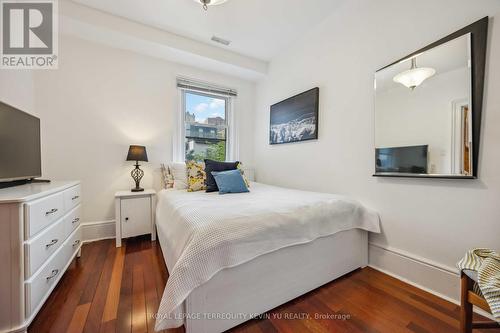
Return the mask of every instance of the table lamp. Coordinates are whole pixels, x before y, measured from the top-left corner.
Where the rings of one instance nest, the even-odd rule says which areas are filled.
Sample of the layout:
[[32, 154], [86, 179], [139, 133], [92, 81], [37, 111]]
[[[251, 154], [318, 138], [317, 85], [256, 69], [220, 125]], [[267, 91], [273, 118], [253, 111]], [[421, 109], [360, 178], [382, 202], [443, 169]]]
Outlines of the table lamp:
[[130, 190], [133, 192], [140, 192], [145, 190], [140, 187], [140, 181], [144, 175], [144, 171], [139, 168], [139, 161], [143, 161], [148, 162], [148, 159], [145, 146], [130, 145], [126, 161], [136, 161], [135, 168], [131, 171], [131, 175], [135, 182], [136, 187]]

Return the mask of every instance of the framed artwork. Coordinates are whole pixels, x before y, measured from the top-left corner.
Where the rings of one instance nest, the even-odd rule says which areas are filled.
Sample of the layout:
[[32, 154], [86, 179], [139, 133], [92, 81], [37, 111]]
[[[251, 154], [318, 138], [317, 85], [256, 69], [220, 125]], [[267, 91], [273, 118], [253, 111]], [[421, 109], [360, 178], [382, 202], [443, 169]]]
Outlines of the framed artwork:
[[271, 106], [270, 111], [270, 123], [269, 142], [271, 145], [313, 140], [318, 139], [318, 124], [319, 102], [319, 89], [317, 87], [287, 99]]

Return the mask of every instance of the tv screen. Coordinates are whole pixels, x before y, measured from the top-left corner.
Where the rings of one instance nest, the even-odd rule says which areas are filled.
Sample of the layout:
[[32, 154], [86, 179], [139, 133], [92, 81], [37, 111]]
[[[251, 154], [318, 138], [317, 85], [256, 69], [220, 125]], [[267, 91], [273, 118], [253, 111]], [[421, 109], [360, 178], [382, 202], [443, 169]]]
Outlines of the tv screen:
[[376, 148], [376, 173], [405, 173], [424, 174], [428, 173], [427, 161], [428, 157], [428, 145], [421, 145], [417, 146], [394, 147], [386, 148]]
[[0, 182], [29, 179], [41, 176], [41, 159], [40, 136], [40, 119], [17, 109], [4, 103], [0, 102]]

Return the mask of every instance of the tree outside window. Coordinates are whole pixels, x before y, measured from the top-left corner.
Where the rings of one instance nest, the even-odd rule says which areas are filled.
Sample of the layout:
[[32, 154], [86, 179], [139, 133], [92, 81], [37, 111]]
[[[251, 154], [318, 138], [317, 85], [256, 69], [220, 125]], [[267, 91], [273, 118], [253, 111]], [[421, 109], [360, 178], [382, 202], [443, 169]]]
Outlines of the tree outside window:
[[225, 161], [227, 156], [227, 135], [228, 131], [227, 124], [227, 99], [221, 96], [189, 91], [184, 91], [184, 111], [185, 133], [185, 156], [186, 160], [190, 160], [201, 161], [205, 159], [210, 159], [220, 161]]

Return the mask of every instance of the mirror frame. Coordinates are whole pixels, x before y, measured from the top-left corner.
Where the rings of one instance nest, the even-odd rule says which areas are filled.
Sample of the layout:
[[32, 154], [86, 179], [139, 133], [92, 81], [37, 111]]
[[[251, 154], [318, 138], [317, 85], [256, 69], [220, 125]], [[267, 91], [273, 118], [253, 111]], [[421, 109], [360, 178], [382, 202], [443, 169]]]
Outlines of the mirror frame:
[[[388, 173], [379, 173], [375, 172], [372, 176], [379, 177], [398, 177], [421, 178], [436, 178], [459, 179], [478, 179], [478, 169], [482, 112], [484, 88], [488, 27], [489, 18], [485, 17], [443, 38], [392, 63], [377, 70], [376, 73], [400, 62], [436, 47], [457, 38], [470, 33], [471, 37], [471, 93], [472, 115], [471, 119], [472, 123], [472, 160], [472, 175], [460, 175], [430, 174]], [[376, 135], [376, 128], [374, 128], [374, 135]]]

